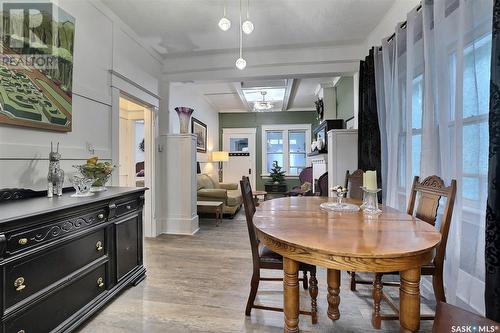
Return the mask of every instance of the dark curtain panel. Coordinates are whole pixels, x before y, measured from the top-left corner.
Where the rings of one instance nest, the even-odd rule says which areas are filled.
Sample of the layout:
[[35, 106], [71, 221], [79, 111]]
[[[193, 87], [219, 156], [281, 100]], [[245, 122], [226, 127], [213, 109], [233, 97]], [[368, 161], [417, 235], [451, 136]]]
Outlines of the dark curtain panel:
[[381, 186], [381, 151], [380, 130], [378, 120], [375, 80], [374, 57], [374, 51], [372, 48], [365, 60], [360, 62], [359, 79], [359, 103], [358, 126], [358, 168], [364, 171], [369, 170], [377, 170], [378, 185]]
[[486, 316], [491, 319], [500, 322], [500, 182], [500, 70], [500, 0], [495, 0], [493, 14], [492, 43], [491, 73], [490, 96], [489, 129], [489, 182], [486, 221], [485, 261], [486, 267], [485, 286], [485, 294]]

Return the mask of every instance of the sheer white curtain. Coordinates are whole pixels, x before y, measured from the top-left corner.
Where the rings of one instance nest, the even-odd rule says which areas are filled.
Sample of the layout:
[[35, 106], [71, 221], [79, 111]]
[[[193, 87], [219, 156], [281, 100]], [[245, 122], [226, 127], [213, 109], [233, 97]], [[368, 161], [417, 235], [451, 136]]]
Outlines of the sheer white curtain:
[[[386, 135], [387, 171], [385, 204], [402, 209], [406, 208], [410, 186], [414, 175], [425, 177], [434, 174], [441, 176], [448, 185], [452, 179], [457, 179], [458, 184], [457, 197], [447, 251], [445, 270], [445, 285], [448, 301], [484, 313], [484, 230], [487, 176], [489, 76], [491, 52], [491, 34], [492, 0], [423, 0], [422, 7], [408, 12], [406, 25], [398, 24], [394, 38], [382, 40], [382, 70], [376, 70], [376, 83], [384, 82], [383, 89], [377, 88], [377, 96], [383, 97]], [[432, 287], [424, 282], [424, 289]]]

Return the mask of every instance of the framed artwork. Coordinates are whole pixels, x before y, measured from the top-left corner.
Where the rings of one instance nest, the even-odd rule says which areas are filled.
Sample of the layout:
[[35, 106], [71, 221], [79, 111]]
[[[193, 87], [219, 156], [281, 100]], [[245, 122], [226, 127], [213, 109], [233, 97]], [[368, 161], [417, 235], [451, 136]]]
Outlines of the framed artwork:
[[191, 125], [192, 133], [196, 135], [197, 141], [196, 139], [196, 144], [197, 152], [206, 153], [207, 151], [207, 125], [197, 119], [193, 117], [191, 119]]
[[[75, 19], [63, 10], [51, 2], [41, 3], [13, 3], [3, 3], [2, 12], [5, 29], [0, 37], [0, 123], [19, 126], [66, 132], [70, 132], [72, 128], [72, 86]], [[21, 36], [13, 24], [9, 24], [10, 21], [21, 21], [25, 26], [34, 19], [46, 22], [32, 29], [21, 29]], [[23, 16], [9, 17], [12, 12], [22, 12]], [[42, 13], [41, 18], [32, 18], [31, 15], [39, 15]]]

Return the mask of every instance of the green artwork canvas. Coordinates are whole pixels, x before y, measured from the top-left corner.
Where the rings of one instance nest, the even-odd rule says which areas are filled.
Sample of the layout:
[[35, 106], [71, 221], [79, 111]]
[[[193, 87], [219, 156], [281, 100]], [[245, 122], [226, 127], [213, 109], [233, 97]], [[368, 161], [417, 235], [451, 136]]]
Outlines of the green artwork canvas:
[[2, 16], [3, 20], [0, 44], [0, 123], [69, 132], [72, 128], [72, 84], [75, 19], [63, 10], [52, 3], [2, 3]]

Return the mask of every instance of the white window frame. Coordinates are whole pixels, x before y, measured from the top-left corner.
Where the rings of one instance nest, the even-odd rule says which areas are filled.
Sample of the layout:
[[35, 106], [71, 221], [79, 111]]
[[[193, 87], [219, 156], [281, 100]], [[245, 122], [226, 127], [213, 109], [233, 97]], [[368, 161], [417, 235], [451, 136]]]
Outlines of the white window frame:
[[261, 177], [269, 177], [270, 175], [267, 171], [267, 132], [283, 131], [283, 155], [284, 165], [282, 166], [282, 170], [285, 171], [285, 177], [290, 178], [298, 177], [298, 175], [289, 175], [290, 152], [289, 151], [289, 132], [298, 131], [305, 131], [306, 135], [305, 139], [306, 147], [306, 167], [307, 165], [307, 156], [310, 152], [310, 148], [311, 136], [311, 124], [290, 124], [284, 125], [265, 125], [261, 126], [261, 158], [262, 164], [261, 173]]

